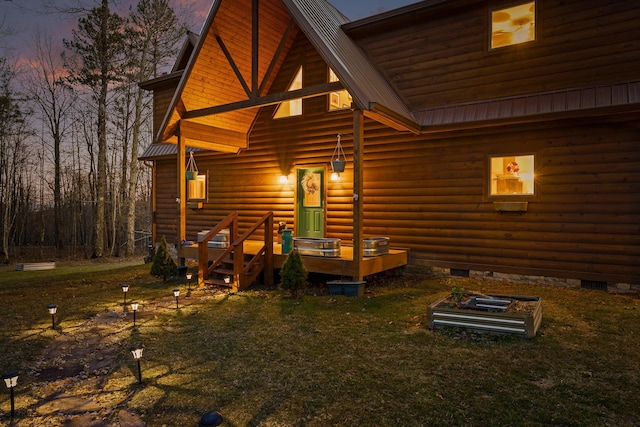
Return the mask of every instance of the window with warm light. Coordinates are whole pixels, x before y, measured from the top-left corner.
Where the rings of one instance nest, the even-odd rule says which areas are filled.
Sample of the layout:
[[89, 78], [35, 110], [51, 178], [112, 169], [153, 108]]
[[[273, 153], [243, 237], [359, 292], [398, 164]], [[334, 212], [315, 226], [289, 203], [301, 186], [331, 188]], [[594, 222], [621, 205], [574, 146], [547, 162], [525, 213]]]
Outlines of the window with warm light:
[[187, 200], [191, 202], [201, 202], [206, 200], [207, 190], [207, 175], [203, 174], [198, 174], [195, 178], [191, 180], [187, 180]]
[[[274, 118], [280, 118], [296, 116], [302, 115], [302, 98], [294, 99], [282, 102], [277, 108], [275, 113]], [[302, 67], [300, 67], [297, 72], [294, 78], [287, 91], [291, 91], [295, 90], [302, 89]]]
[[490, 158], [490, 196], [534, 195], [534, 155], [522, 155], [520, 156], [503, 156]]
[[[352, 100], [351, 96], [346, 89], [344, 90], [336, 91], [329, 93], [329, 111], [347, 109], [351, 107]], [[339, 79], [333, 70], [329, 67], [329, 81], [330, 83], [339, 81]]]
[[532, 1], [506, 8], [499, 9], [491, 11], [491, 49], [494, 49], [527, 42], [535, 40], [535, 2]]

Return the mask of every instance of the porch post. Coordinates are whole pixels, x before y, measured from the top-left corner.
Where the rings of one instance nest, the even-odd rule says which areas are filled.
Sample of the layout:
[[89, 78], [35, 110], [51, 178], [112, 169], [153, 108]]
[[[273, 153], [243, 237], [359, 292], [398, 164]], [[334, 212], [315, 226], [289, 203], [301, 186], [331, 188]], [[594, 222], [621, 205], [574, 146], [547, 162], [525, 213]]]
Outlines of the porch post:
[[177, 159], [177, 179], [179, 204], [178, 213], [178, 247], [180, 247], [182, 241], [186, 239], [186, 151], [185, 138], [180, 132], [178, 136], [178, 143], [177, 148], [178, 152]]
[[353, 248], [354, 274], [352, 280], [359, 282], [363, 280], [363, 276], [361, 272], [363, 235], [363, 185], [364, 147], [364, 116], [361, 110], [355, 109], [353, 115], [353, 164], [354, 168], [353, 177]]

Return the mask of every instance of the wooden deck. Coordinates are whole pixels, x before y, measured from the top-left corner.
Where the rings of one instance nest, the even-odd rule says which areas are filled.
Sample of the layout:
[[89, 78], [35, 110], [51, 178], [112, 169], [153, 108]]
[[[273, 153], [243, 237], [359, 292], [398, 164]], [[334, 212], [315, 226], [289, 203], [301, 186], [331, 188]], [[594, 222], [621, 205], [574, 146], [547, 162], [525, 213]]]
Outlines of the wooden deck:
[[[311, 272], [350, 277], [354, 276], [353, 247], [341, 245], [340, 251], [341, 257], [302, 256], [303, 262], [307, 271]], [[362, 276], [366, 276], [406, 265], [408, 257], [408, 249], [390, 248], [388, 254], [363, 258], [361, 269]], [[184, 246], [179, 249], [179, 258], [198, 260], [198, 249], [196, 244], [191, 246]], [[281, 244], [274, 243], [274, 268], [280, 269], [288, 255], [282, 253]], [[263, 241], [247, 240], [244, 244], [244, 253], [254, 255], [263, 244]], [[209, 248], [209, 260], [213, 261], [222, 253], [222, 249]]]

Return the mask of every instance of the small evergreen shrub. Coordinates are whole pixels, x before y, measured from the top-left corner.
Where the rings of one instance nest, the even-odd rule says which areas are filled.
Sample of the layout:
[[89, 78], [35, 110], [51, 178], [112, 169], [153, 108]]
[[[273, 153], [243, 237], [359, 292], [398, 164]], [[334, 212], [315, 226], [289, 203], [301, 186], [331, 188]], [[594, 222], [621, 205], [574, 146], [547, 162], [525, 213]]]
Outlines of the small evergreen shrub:
[[283, 265], [280, 273], [281, 277], [281, 286], [283, 290], [288, 290], [294, 299], [298, 298], [301, 291], [307, 287], [308, 283], [307, 281], [308, 273], [303, 264], [302, 259], [297, 250], [293, 250], [289, 254]]
[[177, 267], [168, 249], [167, 242], [163, 235], [160, 245], [156, 251], [150, 273], [151, 275], [159, 277], [161, 276], [165, 282], [169, 276], [173, 275], [176, 271]]

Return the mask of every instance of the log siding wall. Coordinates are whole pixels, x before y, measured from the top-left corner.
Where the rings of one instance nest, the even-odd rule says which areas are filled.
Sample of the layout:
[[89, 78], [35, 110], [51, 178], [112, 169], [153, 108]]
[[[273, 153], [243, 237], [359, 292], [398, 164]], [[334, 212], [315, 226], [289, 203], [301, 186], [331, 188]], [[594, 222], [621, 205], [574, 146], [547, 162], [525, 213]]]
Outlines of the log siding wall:
[[[640, 128], [637, 115], [607, 116], [532, 124], [506, 125], [494, 128], [416, 136], [397, 132], [371, 120], [365, 120], [364, 201], [364, 234], [389, 236], [393, 246], [410, 248], [410, 264], [640, 284]], [[304, 99], [302, 116], [276, 120], [271, 119], [275, 106], [261, 109], [249, 137], [249, 148], [238, 154], [209, 154], [196, 156], [200, 171], [209, 171], [208, 200], [203, 209], [187, 211], [187, 238], [195, 240], [197, 232], [211, 227], [233, 210], [239, 210], [241, 233], [268, 211], [274, 211], [274, 222], [285, 221], [293, 228], [295, 184], [280, 184], [278, 178], [283, 172], [294, 176], [294, 167], [326, 165], [327, 171], [338, 133], [346, 134], [341, 139], [349, 162], [339, 184], [327, 181], [326, 236], [351, 240], [352, 224], [352, 111], [327, 112], [327, 96]], [[488, 197], [489, 155], [535, 153], [536, 171], [536, 195], [515, 198], [529, 202], [526, 213], [496, 212], [493, 201], [513, 200], [507, 197]], [[165, 235], [172, 242], [177, 234], [176, 170], [175, 159], [158, 159], [157, 166], [156, 240]], [[299, 65], [304, 65], [304, 85], [326, 82], [327, 65], [301, 34], [295, 43], [274, 83], [274, 88], [285, 88]], [[461, 82], [444, 81], [434, 73], [421, 80], [428, 83], [407, 91], [414, 104], [469, 100], [469, 89], [452, 89]], [[503, 78], [501, 84], [475, 80], [473, 96], [491, 96], [517, 93], [522, 87]], [[568, 69], [560, 83], [531, 75], [527, 90], [585, 82], [580, 76], [570, 82]], [[471, 21], [481, 22], [476, 12], [471, 11], [452, 31], [463, 31]], [[389, 70], [408, 76], [410, 65], [394, 67], [386, 63]], [[444, 66], [434, 58], [433, 67], [419, 66], [424, 74]], [[395, 43], [414, 43], [413, 31], [406, 31], [410, 39], [394, 38]], [[483, 53], [486, 62], [509, 62]], [[555, 35], [542, 27], [541, 41]], [[480, 50], [480, 43], [465, 45], [465, 50]], [[550, 12], [543, 12], [541, 23], [552, 19]], [[449, 33], [440, 36], [443, 47]], [[627, 62], [636, 60], [621, 52]], [[471, 63], [464, 79], [470, 78]], [[546, 0], [542, 5], [556, 4]]]
[[371, 31], [368, 37], [358, 40], [412, 109], [419, 109], [591, 85], [637, 79], [640, 66], [640, 27], [640, 11], [635, 0], [621, 0], [614, 2], [601, 2], [537, 0], [536, 41], [489, 51], [489, 11], [499, 6], [512, 5], [512, 0], [478, 2], [449, 14], [442, 14], [409, 27], [400, 24], [397, 30], [382, 33]]

